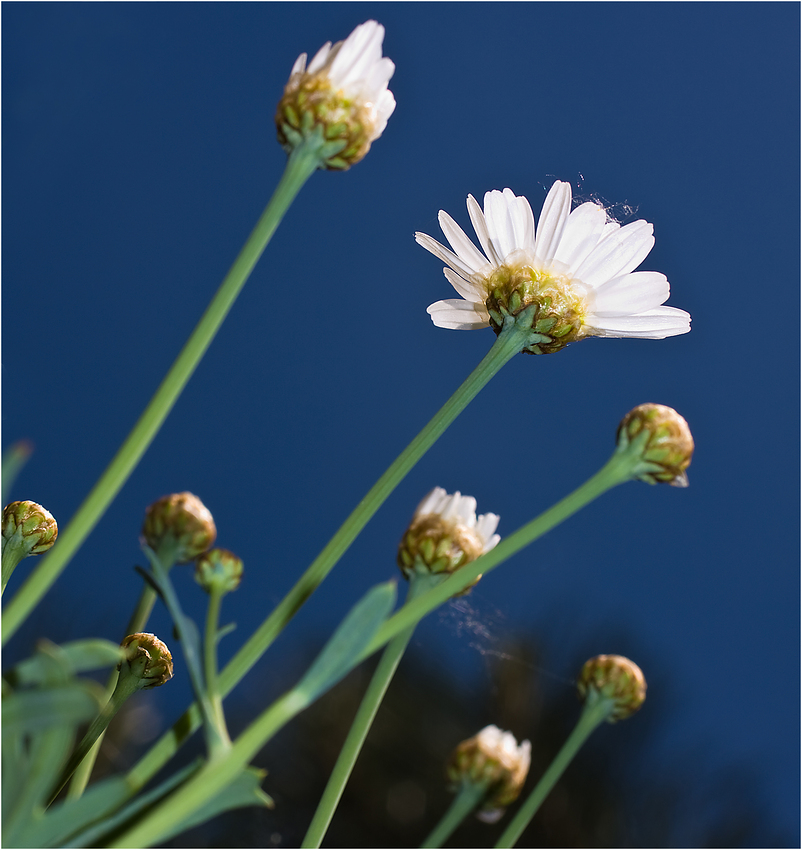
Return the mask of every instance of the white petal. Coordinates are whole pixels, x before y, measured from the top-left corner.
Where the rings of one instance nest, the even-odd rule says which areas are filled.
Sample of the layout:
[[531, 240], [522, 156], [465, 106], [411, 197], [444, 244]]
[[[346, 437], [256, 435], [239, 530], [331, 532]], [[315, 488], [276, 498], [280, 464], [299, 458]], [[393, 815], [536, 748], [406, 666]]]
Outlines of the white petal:
[[522, 196], [515, 196], [510, 189], [505, 189], [504, 194], [508, 199], [513, 221], [515, 247], [533, 255], [535, 251], [535, 224], [533, 212], [526, 198]]
[[640, 220], [610, 232], [596, 247], [576, 270], [574, 275], [589, 286], [596, 287], [614, 278], [632, 271], [645, 259], [654, 244], [653, 227], [650, 223]]
[[472, 302], [483, 303], [487, 297], [484, 289], [476, 286], [470, 281], [467, 281], [461, 276], [449, 268], [444, 268], [443, 271], [446, 278], [460, 295], [468, 301]]
[[572, 193], [570, 184], [562, 181], [555, 181], [544, 202], [538, 223], [535, 244], [535, 253], [543, 262], [547, 262], [553, 258], [561, 239], [570, 211]]
[[[497, 190], [485, 193], [484, 200], [484, 214], [490, 239], [498, 256], [504, 259], [516, 250], [515, 226], [512, 214], [514, 207], [508, 203], [509, 199], [507, 195]], [[510, 190], [506, 190], [514, 201], [515, 196]]]
[[472, 195], [469, 195], [467, 201], [467, 207], [470, 218], [478, 239], [482, 248], [490, 263], [496, 266], [500, 266], [503, 262], [503, 258], [496, 251], [491, 240], [484, 214], [481, 209], [478, 203]]
[[663, 306], [637, 315], [613, 317], [604, 317], [588, 316], [588, 324], [600, 331], [598, 335], [609, 337], [629, 337], [659, 339], [689, 332], [691, 318], [688, 313], [677, 308]]
[[475, 304], [467, 301], [451, 299], [437, 302], [426, 308], [435, 326], [451, 329], [478, 329], [489, 326], [489, 316], [483, 304]]
[[425, 515], [438, 512], [437, 509], [447, 492], [442, 488], [436, 487], [428, 493], [420, 503], [415, 512], [416, 515]]
[[332, 48], [332, 42], [325, 43], [315, 55], [309, 65], [307, 71], [311, 74], [315, 73], [323, 67], [328, 59]]
[[631, 315], [648, 311], [664, 303], [669, 296], [670, 290], [668, 281], [664, 274], [656, 272], [635, 272], [614, 279], [602, 285], [595, 293], [594, 315], [609, 317]]
[[306, 67], [307, 53], [301, 53], [294, 64], [290, 74], [290, 78], [295, 75], [304, 73]]
[[464, 232], [446, 212], [440, 211], [438, 218], [442, 231], [455, 252], [465, 264], [469, 268], [476, 272], [488, 265], [488, 260], [475, 246]]
[[571, 274], [576, 270], [601, 239], [607, 220], [606, 212], [600, 205], [590, 202], [585, 202], [571, 212], [566, 223], [561, 240], [554, 255], [555, 259], [567, 266]]
[[431, 237], [424, 233], [416, 232], [415, 239], [417, 243], [446, 263], [459, 274], [468, 279], [473, 273], [473, 269], [467, 265], [456, 255]]

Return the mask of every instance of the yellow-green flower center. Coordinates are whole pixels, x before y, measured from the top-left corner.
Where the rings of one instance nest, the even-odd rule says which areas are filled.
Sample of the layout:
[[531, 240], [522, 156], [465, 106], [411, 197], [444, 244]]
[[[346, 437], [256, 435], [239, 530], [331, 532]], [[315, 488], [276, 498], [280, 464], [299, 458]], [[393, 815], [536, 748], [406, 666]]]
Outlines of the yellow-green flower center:
[[534, 307], [531, 327], [538, 338], [523, 351], [534, 354], [554, 353], [587, 334], [582, 331], [588, 309], [586, 286], [554, 271], [546, 272], [525, 264], [511, 266], [506, 264], [497, 268], [488, 276], [481, 276], [481, 284], [489, 294], [485, 302], [490, 318], [490, 324], [498, 335], [507, 316], [517, 317], [525, 309]]
[[294, 76], [286, 86], [275, 117], [279, 141], [287, 151], [295, 147], [301, 139], [318, 127], [322, 127], [324, 139], [329, 142], [343, 142], [343, 149], [326, 160], [326, 167], [331, 170], [345, 170], [363, 158], [370, 147], [374, 123], [372, 105], [347, 97], [342, 90], [334, 90], [326, 72]]

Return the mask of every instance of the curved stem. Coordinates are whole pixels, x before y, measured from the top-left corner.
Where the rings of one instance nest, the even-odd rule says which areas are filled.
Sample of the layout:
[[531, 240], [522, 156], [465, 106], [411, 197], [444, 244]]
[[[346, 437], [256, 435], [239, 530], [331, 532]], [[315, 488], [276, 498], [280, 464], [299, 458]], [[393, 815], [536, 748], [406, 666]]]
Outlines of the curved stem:
[[575, 755], [590, 735], [609, 715], [615, 703], [611, 700], [602, 698], [597, 700], [587, 701], [575, 728], [549, 767], [507, 827], [495, 846], [497, 848], [512, 848]]
[[462, 822], [479, 804], [487, 792], [487, 785], [482, 783], [476, 783], [465, 781], [461, 786], [451, 805], [435, 828], [421, 845], [421, 848], [440, 848]]
[[64, 569], [126, 481], [155, 436], [215, 335], [289, 206], [304, 183], [319, 166], [318, 151], [321, 143], [312, 141], [293, 150], [283, 175], [271, 199], [207, 309], [143, 413], [107, 468], [83, 502], [54, 547], [23, 584], [3, 613], [3, 646], [10, 639]]

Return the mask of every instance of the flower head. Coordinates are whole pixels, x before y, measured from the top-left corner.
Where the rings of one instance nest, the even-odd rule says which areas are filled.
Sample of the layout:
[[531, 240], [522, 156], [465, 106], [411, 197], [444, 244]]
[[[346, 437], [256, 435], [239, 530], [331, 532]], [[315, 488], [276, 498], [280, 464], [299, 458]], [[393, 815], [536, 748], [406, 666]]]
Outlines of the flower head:
[[518, 745], [514, 736], [509, 732], [503, 732], [493, 724], [481, 730], [477, 735], [459, 744], [451, 756], [447, 768], [447, 775], [452, 782], [487, 783], [487, 794], [477, 816], [484, 821], [492, 823], [500, 818], [505, 808], [517, 799], [523, 786], [530, 766], [531, 743], [527, 740]]
[[3, 511], [2, 535], [4, 548], [8, 545], [19, 546], [20, 558], [45, 552], [54, 545], [58, 536], [57, 522], [50, 512], [42, 506], [32, 501], [18, 501], [8, 504]]
[[617, 438], [619, 451], [629, 451], [637, 447], [641, 462], [634, 476], [650, 484], [665, 483], [680, 487], [688, 487], [687, 468], [690, 464], [694, 448], [694, 441], [687, 422], [675, 409], [659, 404], [647, 403], [638, 406], [629, 412], [620, 423]]
[[416, 241], [448, 265], [443, 273], [462, 298], [436, 302], [427, 309], [436, 326], [453, 329], [474, 329], [490, 325], [498, 334], [508, 316], [531, 322], [532, 338], [524, 350], [532, 354], [551, 353], [588, 336], [662, 338], [690, 331], [690, 314], [664, 304], [670, 292], [666, 276], [656, 272], [634, 271], [654, 245], [653, 226], [642, 219], [623, 226], [609, 220], [603, 206], [589, 201], [571, 210], [572, 194], [570, 184], [556, 180], [547, 196], [536, 228], [529, 202], [508, 189], [486, 193], [483, 211], [472, 195], [467, 198], [468, 213], [483, 251], [479, 251], [452, 218], [442, 210], [438, 219], [453, 252], [426, 234], [416, 233]]
[[585, 703], [589, 700], [602, 698], [611, 700], [612, 704], [607, 720], [610, 724], [629, 717], [642, 707], [646, 694], [646, 680], [639, 666], [625, 657], [617, 655], [600, 655], [588, 660], [583, 666], [577, 685], [579, 696]]
[[469, 496], [464, 496], [458, 491], [451, 496], [442, 488], [436, 487], [418, 505], [412, 520], [399, 545], [398, 564], [405, 576], [409, 578], [414, 574], [449, 574], [494, 548], [501, 539], [495, 532], [500, 516], [490, 513], [476, 517], [476, 500]]
[[147, 508], [142, 530], [142, 535], [148, 545], [155, 551], [166, 544], [175, 546], [174, 560], [179, 563], [189, 562], [205, 551], [213, 544], [216, 537], [216, 528], [212, 515], [198, 497], [188, 492], [166, 495], [153, 503]]
[[307, 53], [300, 54], [294, 65], [276, 114], [278, 139], [288, 154], [307, 136], [317, 130], [327, 142], [325, 164], [328, 169], [344, 170], [362, 159], [368, 151], [372, 142], [381, 135], [395, 107], [395, 100], [387, 85], [394, 72], [394, 62], [381, 54], [385, 28], [372, 20], [357, 27], [346, 40], [332, 45], [329, 41], [319, 50], [307, 67]]
[[217, 592], [228, 593], [238, 588], [243, 574], [243, 561], [230, 551], [216, 547], [205, 552], [196, 559], [195, 570], [195, 579], [207, 593]]
[[173, 677], [173, 665], [171, 653], [165, 644], [152, 633], [134, 633], [123, 639], [121, 646], [126, 650], [126, 658], [120, 665], [120, 679], [126, 678], [135, 683], [137, 689], [150, 689], [164, 684]]

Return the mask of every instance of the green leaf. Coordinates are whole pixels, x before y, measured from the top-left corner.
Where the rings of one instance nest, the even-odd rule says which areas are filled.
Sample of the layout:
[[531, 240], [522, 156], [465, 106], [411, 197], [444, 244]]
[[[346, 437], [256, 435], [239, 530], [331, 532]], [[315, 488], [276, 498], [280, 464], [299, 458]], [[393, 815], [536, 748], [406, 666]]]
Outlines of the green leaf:
[[397, 593], [395, 580], [375, 586], [353, 607], [301, 680], [293, 690], [303, 695], [309, 704], [334, 685], [353, 668], [378, 629], [391, 612], [395, 604]]
[[74, 681], [56, 687], [19, 691], [3, 698], [2, 709], [2, 737], [4, 743], [26, 734], [36, 733], [58, 726], [73, 727], [81, 723], [90, 721], [101, 710], [103, 703], [103, 691], [96, 683], [83, 681]]
[[59, 646], [46, 641], [40, 641], [35, 655], [19, 663], [9, 674], [9, 681], [16, 685], [42, 684], [53, 681], [53, 663], [57, 664], [66, 679], [77, 673], [117, 666], [125, 653], [119, 645], [102, 639], [89, 639], [71, 642]]
[[273, 800], [259, 787], [267, 772], [248, 766], [239, 774], [223, 790], [186, 818], [179, 821], [164, 834], [159, 837], [160, 844], [193, 827], [199, 825], [228, 810], [256, 805], [271, 808], [275, 805]]

